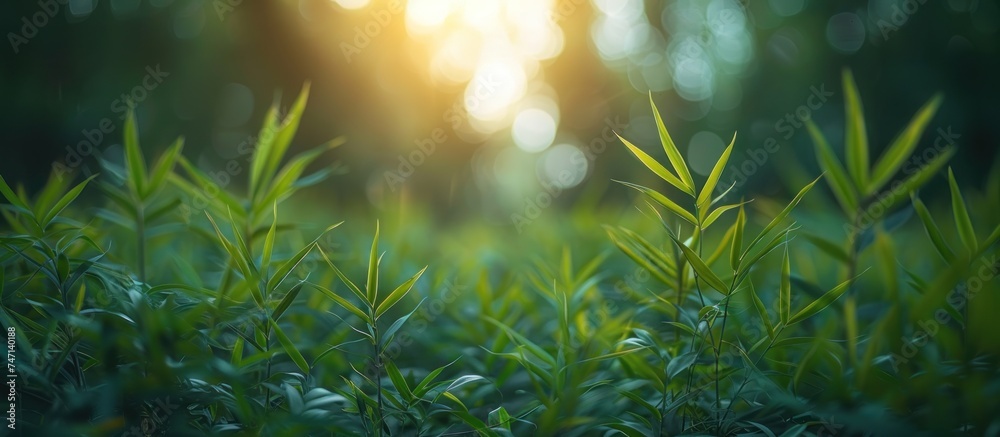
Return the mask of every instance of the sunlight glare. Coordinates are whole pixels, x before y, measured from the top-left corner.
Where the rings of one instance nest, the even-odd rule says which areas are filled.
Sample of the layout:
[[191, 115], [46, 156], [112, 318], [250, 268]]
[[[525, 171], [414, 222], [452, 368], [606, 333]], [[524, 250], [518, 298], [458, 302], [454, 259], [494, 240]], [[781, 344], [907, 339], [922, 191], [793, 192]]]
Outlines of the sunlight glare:
[[554, 58], [562, 52], [565, 43], [562, 31], [554, 20], [553, 11], [555, 0], [409, 0], [406, 10], [406, 27], [410, 38], [427, 51], [427, 63], [432, 83], [444, 86], [464, 86], [463, 102], [469, 115], [468, 123], [471, 128], [483, 134], [494, 134], [510, 126], [523, 102], [533, 96], [534, 91], [545, 85], [541, 62]]

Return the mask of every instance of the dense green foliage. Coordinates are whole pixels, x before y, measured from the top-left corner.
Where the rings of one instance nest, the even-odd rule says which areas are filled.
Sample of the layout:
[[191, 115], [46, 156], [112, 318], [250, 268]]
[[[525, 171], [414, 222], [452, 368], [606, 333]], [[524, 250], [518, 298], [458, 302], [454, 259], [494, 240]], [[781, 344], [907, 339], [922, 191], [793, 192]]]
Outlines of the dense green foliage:
[[[779, 435], [1000, 433], [1000, 340], [996, 338], [998, 217], [995, 205], [1000, 172], [992, 172], [989, 193], [963, 193], [949, 169], [946, 183], [938, 179], [954, 150], [947, 148], [920, 165], [908, 165], [940, 100], [934, 97], [876, 159], [871, 159], [861, 102], [850, 74], [845, 75], [847, 138], [842, 149], [829, 144], [816, 126], [809, 126], [824, 174], [797, 188], [791, 201], [735, 200], [718, 184], [736, 142], [736, 136], [706, 181], [696, 181], [657, 113], [656, 118], [666, 162], [623, 139], [624, 144], [662, 183], [653, 188], [622, 181], [639, 192], [637, 214], [572, 210], [543, 216], [520, 237], [476, 223], [438, 234], [417, 214], [386, 211], [380, 223], [345, 217], [346, 225], [289, 219], [302, 210], [333, 217], [341, 215], [285, 199], [328, 176], [330, 169], [307, 174], [308, 166], [341, 141], [285, 159], [306, 102], [307, 88], [285, 116], [269, 111], [248, 165], [246, 192], [219, 186], [184, 157], [180, 139], [147, 164], [133, 117], [125, 121], [123, 166], [104, 161], [104, 172], [78, 184], [56, 176], [34, 196], [0, 179], [7, 231], [2, 238], [2, 325], [15, 328], [19, 427], [61, 435], [197, 435], [209, 433], [253, 435], [606, 435], [747, 434]], [[927, 184], [947, 184], [952, 203], [924, 205], [916, 191]]]

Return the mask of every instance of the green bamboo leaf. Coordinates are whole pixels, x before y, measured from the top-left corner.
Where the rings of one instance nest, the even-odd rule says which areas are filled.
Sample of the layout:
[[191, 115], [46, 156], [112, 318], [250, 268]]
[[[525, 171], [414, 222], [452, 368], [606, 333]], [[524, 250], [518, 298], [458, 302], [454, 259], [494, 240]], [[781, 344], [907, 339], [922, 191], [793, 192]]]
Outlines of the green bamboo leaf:
[[740, 207], [749, 202], [740, 202], [742, 203], [721, 206], [717, 208], [708, 215], [702, 223], [702, 230], [706, 229], [717, 220], [721, 217], [722, 214], [732, 209]]
[[262, 185], [261, 178], [279, 127], [278, 113], [278, 109], [274, 104], [267, 109], [261, 128], [256, 138], [256, 142], [252, 159], [250, 175], [251, 198], [255, 198]]
[[1, 175], [0, 178], [0, 191], [10, 204], [15, 206], [24, 210], [30, 214], [31, 213], [31, 209], [23, 199], [15, 193], [6, 182]]
[[605, 226], [613, 243], [617, 247], [627, 256], [640, 266], [650, 273], [654, 277], [666, 285], [672, 283], [667, 272], [650, 260], [640, 254], [629, 245], [622, 241], [620, 236], [618, 236], [612, 228]]
[[220, 242], [225, 250], [248, 282], [252, 298], [260, 308], [264, 308], [265, 304], [260, 286], [260, 281], [256, 279], [255, 271], [251, 266], [247, 265], [246, 260], [241, 253], [223, 234], [211, 214], [207, 212], [205, 214], [213, 227]]
[[730, 259], [730, 266], [735, 271], [739, 270], [741, 259], [743, 238], [746, 222], [746, 217], [744, 208], [741, 204], [735, 225], [735, 233], [731, 242]]
[[[623, 228], [620, 229], [624, 239], [644, 257], [650, 260], [666, 273], [671, 274], [676, 272], [676, 264], [673, 259], [666, 256], [664, 251], [651, 243], [633, 231]], [[585, 277], [590, 275], [590, 273], [585, 274], [581, 272], [580, 274]]]
[[752, 256], [744, 255], [744, 257], [741, 261], [741, 267], [735, 284], [740, 284], [746, 276], [750, 273], [751, 269], [758, 261], [778, 247], [778, 246], [787, 241], [789, 233], [796, 229], [794, 226], [787, 228], [783, 231], [773, 236], [771, 240]]
[[382, 335], [381, 341], [383, 344], [381, 346], [383, 350], [391, 344], [389, 343], [395, 334], [406, 322], [416, 312], [426, 299], [425, 297], [407, 314], [397, 319]]
[[646, 195], [678, 216], [693, 225], [697, 225], [697, 219], [689, 212], [665, 196], [656, 191], [649, 188], [638, 185], [620, 181], [615, 181], [634, 189]]
[[690, 189], [688, 191], [693, 197], [695, 184], [684, 159], [682, 155], [670, 136], [664, 124], [660, 114], [653, 101], [651, 91], [649, 95], [650, 102], [663, 148], [672, 166], [684, 184]]
[[846, 263], [850, 262], [850, 258], [843, 248], [832, 242], [818, 236], [809, 234], [801, 234], [810, 242], [819, 249], [837, 260]]
[[743, 257], [758, 243], [772, 230], [786, 218], [802, 199], [823, 176], [821, 176], [801, 189], [789, 204], [777, 215], [772, 220], [750, 244], [745, 251]]
[[788, 246], [786, 243], [783, 257], [781, 275], [779, 302], [779, 311], [781, 325], [789, 325], [791, 294], [791, 272]]
[[765, 327], [769, 338], [773, 340], [775, 337], [775, 333], [774, 326], [770, 320], [766, 307], [756, 291], [751, 281], [749, 285], [750, 294], [755, 308]]
[[723, 281], [715, 274], [693, 250], [682, 242], [674, 238], [675, 244], [683, 251], [686, 258], [700, 278], [706, 282], [710, 286], [724, 295], [728, 295], [730, 291]]
[[141, 197], [145, 199], [161, 190], [165, 184], [168, 175], [173, 171], [177, 158], [183, 149], [184, 141], [184, 137], [179, 137], [156, 162], [151, 170], [149, 181], [146, 188]]
[[413, 394], [407, 383], [405, 378], [394, 363], [388, 360], [385, 364], [387, 374], [396, 390], [407, 403], [411, 404], [415, 399]]
[[243, 205], [231, 194], [221, 187], [210, 177], [205, 174], [190, 163], [187, 159], [180, 155], [178, 161], [198, 187], [191, 185], [179, 177], [172, 178], [173, 182], [196, 199], [202, 199], [207, 200], [209, 205], [218, 206], [220, 203], [241, 218], [245, 217]]
[[290, 306], [292, 304], [304, 285], [304, 281], [301, 281], [291, 288], [277, 305], [272, 313], [272, 320], [278, 321], [283, 314]]
[[861, 99], [852, 74], [850, 70], [845, 70], [843, 74], [843, 85], [845, 93], [845, 114], [846, 124], [845, 141], [847, 168], [855, 183], [855, 187], [868, 187], [869, 155], [868, 142]]
[[124, 129], [124, 145], [125, 151], [126, 169], [130, 185], [135, 195], [140, 196], [145, 193], [146, 177], [146, 167], [141, 148], [139, 144], [137, 128], [134, 112], [130, 110], [127, 114]]
[[262, 255], [261, 270], [265, 272], [265, 277], [269, 267], [274, 245], [277, 225], [278, 221], [277, 208], [276, 209], [277, 203], [276, 202], [272, 204], [273, 214], [273, 220], [266, 235]]
[[882, 200], [886, 211], [890, 211], [902, 200], [909, 197], [911, 193], [924, 185], [932, 177], [939, 172], [955, 153], [956, 147], [948, 147], [942, 152], [898, 185], [893, 184], [893, 188], [888, 191], [889, 196]]
[[279, 341], [283, 348], [292, 360], [304, 374], [309, 374], [310, 368], [307, 362], [294, 343], [287, 336], [274, 319], [268, 319]]
[[944, 239], [938, 226], [922, 201], [913, 194], [912, 201], [914, 208], [935, 248], [942, 257], [950, 264], [954, 263], [956, 257]]
[[[287, 164], [282, 169], [274, 178], [267, 190], [258, 191], [258, 196], [254, 199], [255, 208], [254, 213], [261, 213], [266, 206], [275, 202], [278, 202], [286, 198], [298, 188], [296, 184], [308, 166], [330, 148], [319, 147], [303, 153], [296, 156]], [[329, 172], [322, 172], [319, 173], [321, 177]]]
[[805, 123], [813, 140], [818, 162], [822, 171], [829, 176], [828, 182], [836, 198], [845, 212], [852, 212], [858, 209], [858, 197], [857, 190], [844, 169], [830, 147], [826, 139], [813, 122], [810, 120]]
[[438, 368], [432, 371], [418, 384], [413, 388], [412, 392], [417, 398], [421, 398], [431, 389], [431, 385], [436, 378], [448, 367], [449, 367], [460, 359], [459, 358], [444, 366]]
[[277, 171], [278, 167], [292, 140], [297, 130], [308, 99], [309, 93], [311, 86], [309, 82], [305, 82], [299, 94], [288, 113], [281, 122], [279, 130], [277, 131], [264, 167], [262, 175], [265, 178], [262, 185], [266, 186], [269, 181], [268, 177]]
[[366, 285], [367, 292], [366, 296], [372, 307], [374, 307], [377, 299], [378, 273], [380, 258], [377, 252], [380, 228], [378, 220], [376, 223], [376, 229], [371, 247], [368, 268], [368, 273]]
[[407, 294], [415, 283], [422, 275], [426, 271], [427, 267], [424, 267], [411, 278], [399, 286], [386, 297], [381, 304], [379, 304], [375, 313], [377, 319], [379, 317], [387, 311]]
[[514, 341], [520, 346], [524, 347], [530, 352], [551, 366], [556, 366], [556, 359], [542, 348], [517, 332], [507, 325], [491, 317], [484, 316], [484, 319], [502, 330]]
[[372, 306], [367, 301], [367, 297], [365, 293], [361, 291], [359, 287], [346, 276], [341, 270], [336, 267], [322, 249], [323, 248], [319, 248], [320, 253], [328, 265], [348, 288], [353, 293], [363, 302], [370, 307]]
[[97, 175], [92, 175], [76, 186], [60, 198], [45, 215], [41, 220], [39, 226], [44, 229], [53, 220], [71, 203], [78, 197], [90, 181], [94, 179]]
[[702, 188], [696, 203], [701, 208], [707, 208], [712, 198], [712, 194], [727, 164], [734, 146], [736, 138], [735, 132], [730, 144], [720, 157], [710, 174], [705, 184]]
[[334, 301], [337, 305], [354, 314], [367, 324], [371, 324], [372, 322], [367, 314], [349, 301], [330, 290], [317, 284], [311, 283], [308, 285], [310, 285]]
[[245, 240], [240, 232], [236, 222], [231, 211], [228, 211], [231, 228], [234, 235], [235, 245], [239, 252], [244, 262], [250, 269], [253, 275], [252, 279], [256, 281], [260, 279], [259, 271], [255, 263], [255, 260]]
[[713, 251], [705, 260], [706, 264], [713, 265], [723, 256], [728, 249], [731, 249], [732, 241], [735, 236], [737, 224], [735, 220], [726, 231], [718, 242], [715, 249]]
[[637, 158], [649, 169], [662, 179], [677, 188], [693, 196], [694, 194], [693, 190], [682, 182], [682, 181], [653, 158], [637, 147], [619, 135], [617, 136]]
[[698, 352], [687, 352], [671, 359], [666, 368], [667, 379], [672, 379], [685, 370], [691, 367], [697, 360], [698, 356]]
[[267, 283], [268, 290], [275, 290], [282, 283], [310, 252], [310, 251], [319, 246], [314, 242], [313, 242], [303, 248], [292, 257], [281, 265]]
[[505, 408], [501, 406], [490, 412], [488, 416], [488, 423], [491, 428], [499, 428], [507, 431], [511, 431], [510, 425], [513, 420]]
[[974, 254], [978, 251], [977, 244], [978, 244], [973, 226], [967, 209], [951, 168], [949, 166], [948, 173], [948, 177], [951, 195], [952, 206], [954, 217], [960, 238], [970, 254]]
[[242, 362], [244, 346], [245, 342], [243, 338], [238, 337], [235, 342], [232, 353], [231, 358], [231, 364], [238, 368], [241, 366]]
[[932, 119], [941, 103], [943, 97], [939, 94], [928, 101], [914, 116], [908, 125], [893, 141], [876, 163], [872, 173], [872, 177], [867, 192], [872, 193], [876, 192], [893, 177], [913, 151], [918, 143], [928, 122]]
[[800, 322], [820, 312], [839, 298], [848, 290], [850, 285], [858, 276], [847, 280], [830, 290], [823, 295], [789, 318], [787, 325], [792, 325]]

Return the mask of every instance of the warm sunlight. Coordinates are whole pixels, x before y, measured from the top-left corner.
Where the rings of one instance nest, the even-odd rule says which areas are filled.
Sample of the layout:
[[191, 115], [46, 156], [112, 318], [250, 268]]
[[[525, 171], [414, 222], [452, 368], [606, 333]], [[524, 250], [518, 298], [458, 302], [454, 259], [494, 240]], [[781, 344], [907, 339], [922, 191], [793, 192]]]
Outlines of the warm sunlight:
[[[464, 105], [469, 114], [469, 125], [481, 134], [491, 134], [514, 125], [516, 144], [530, 151], [539, 151], [551, 145], [557, 128], [554, 123], [559, 117], [557, 104], [545, 104], [556, 99], [547, 84], [540, 63], [555, 58], [563, 49], [563, 33], [556, 22], [553, 0], [410, 0], [406, 9], [406, 26], [409, 36], [427, 52], [426, 63], [431, 80], [438, 86], [464, 86]], [[524, 123], [514, 124], [515, 119], [524, 118], [525, 114], [533, 119], [525, 129], [516, 129]]]

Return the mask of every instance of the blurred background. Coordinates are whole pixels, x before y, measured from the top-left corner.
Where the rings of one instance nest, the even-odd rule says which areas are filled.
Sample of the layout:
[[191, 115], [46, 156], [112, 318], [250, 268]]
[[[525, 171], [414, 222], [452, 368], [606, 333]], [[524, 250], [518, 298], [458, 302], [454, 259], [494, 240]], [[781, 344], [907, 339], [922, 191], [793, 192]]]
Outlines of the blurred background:
[[135, 107], [146, 156], [157, 156], [177, 135], [186, 137], [185, 155], [221, 185], [238, 190], [247, 176], [242, 172], [268, 106], [288, 107], [305, 84], [311, 84], [309, 102], [292, 151], [302, 151], [344, 135], [347, 139], [323, 164], [337, 167], [337, 175], [310, 192], [317, 202], [373, 213], [407, 202], [427, 208], [440, 223], [469, 218], [506, 226], [551, 202], [558, 206], [626, 201], [633, 195], [609, 179], [655, 183], [614, 136], [615, 131], [662, 159], [648, 98], [655, 100], [674, 138], [696, 171], [706, 175], [736, 131], [737, 145], [723, 184], [736, 184], [735, 195], [776, 194], [787, 184], [819, 175], [803, 119], [814, 118], [833, 144], [841, 144], [843, 120], [841, 70], [851, 68], [861, 89], [873, 154], [887, 145], [923, 103], [940, 91], [946, 98], [917, 150], [932, 153], [936, 137], [944, 137], [960, 146], [952, 164], [961, 183], [983, 188], [1000, 139], [998, 96], [1000, 8], [995, 2], [976, 0], [883, 0], [830, 2], [802, 0], [328, 0], [24, 0], [0, 5], [7, 46], [0, 50], [0, 89], [5, 103], [0, 110], [5, 154], [0, 170], [8, 181], [23, 181], [30, 190], [41, 185], [51, 170], [79, 176], [98, 171], [98, 158], [121, 161], [121, 125], [128, 106]]

